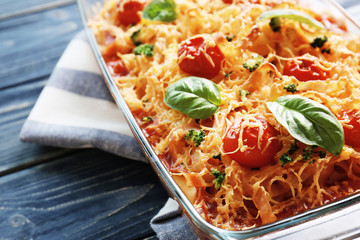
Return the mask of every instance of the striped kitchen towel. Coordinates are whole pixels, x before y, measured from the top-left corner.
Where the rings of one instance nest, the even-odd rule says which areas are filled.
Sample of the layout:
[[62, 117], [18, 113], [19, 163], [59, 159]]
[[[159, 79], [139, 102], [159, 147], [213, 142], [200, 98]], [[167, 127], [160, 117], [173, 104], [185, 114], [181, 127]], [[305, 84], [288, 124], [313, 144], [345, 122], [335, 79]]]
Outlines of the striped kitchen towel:
[[85, 32], [81, 32], [71, 42], [64, 52], [23, 127], [20, 135], [21, 141], [36, 143], [51, 146], [73, 148], [95, 147], [118, 155], [124, 157], [136, 160], [146, 161], [138, 144], [128, 126], [122, 113], [114, 102], [103, 79], [98, 65], [86, 37]]

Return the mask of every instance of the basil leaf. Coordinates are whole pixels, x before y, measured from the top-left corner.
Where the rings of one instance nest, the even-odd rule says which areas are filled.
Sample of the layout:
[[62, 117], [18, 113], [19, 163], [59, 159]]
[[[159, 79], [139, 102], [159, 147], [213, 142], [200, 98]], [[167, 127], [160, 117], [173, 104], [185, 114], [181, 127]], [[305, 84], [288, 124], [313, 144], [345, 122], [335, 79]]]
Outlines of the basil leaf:
[[177, 18], [177, 16], [176, 3], [172, 0], [153, 0], [152, 2], [147, 5], [143, 11], [142, 17], [149, 20], [153, 21], [172, 22]]
[[218, 104], [219, 106], [221, 102], [220, 91], [218, 86], [211, 81], [207, 79], [198, 77], [185, 77], [170, 85], [167, 90], [165, 96], [164, 101], [166, 105], [173, 109], [181, 112], [194, 119], [206, 119], [210, 117], [219, 109]]
[[306, 13], [305, 12], [289, 9], [275, 9], [264, 12], [257, 19], [257, 21], [262, 21], [262, 20], [274, 18], [279, 17], [290, 19], [303, 23], [307, 24], [314, 27], [321, 29], [326, 29], [324, 25]]
[[321, 147], [338, 157], [341, 152], [344, 144], [344, 132], [341, 124], [329, 109], [323, 105], [310, 99], [296, 95], [287, 95], [278, 98], [275, 102], [268, 102], [266, 103], [269, 110], [273, 113], [279, 123], [280, 122], [294, 138], [308, 145], [316, 145]]

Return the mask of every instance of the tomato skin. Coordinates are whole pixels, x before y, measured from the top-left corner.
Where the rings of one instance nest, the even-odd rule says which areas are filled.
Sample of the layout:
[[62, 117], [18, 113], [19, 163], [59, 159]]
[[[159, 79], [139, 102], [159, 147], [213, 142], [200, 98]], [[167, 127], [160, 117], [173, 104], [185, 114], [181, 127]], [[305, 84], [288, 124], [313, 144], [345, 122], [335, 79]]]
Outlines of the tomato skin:
[[142, 11], [144, 7], [144, 4], [136, 0], [119, 0], [117, 4], [117, 8], [120, 8], [121, 4], [123, 4], [122, 9], [118, 11], [117, 16], [117, 24], [119, 25], [128, 26], [132, 24], [136, 24], [140, 22], [141, 18], [138, 11]]
[[346, 124], [352, 126], [352, 128], [346, 127], [344, 127], [345, 143], [346, 144], [353, 147], [360, 147], [360, 112], [355, 110], [348, 113], [344, 113], [343, 119], [347, 119], [350, 121]]
[[281, 144], [278, 140], [274, 139], [268, 144], [269, 139], [278, 135], [278, 132], [265, 120], [257, 117], [257, 121], [260, 121], [263, 126], [264, 131], [262, 137], [260, 145], [261, 149], [258, 148], [258, 143], [259, 127], [245, 127], [243, 130], [242, 140], [244, 144], [250, 148], [241, 153], [240, 149], [233, 153], [229, 153], [235, 151], [238, 147], [238, 141], [240, 133], [241, 125], [244, 120], [235, 123], [229, 128], [223, 141], [223, 148], [225, 152], [229, 152], [228, 156], [233, 160], [237, 162], [241, 165], [245, 167], [252, 168], [256, 168], [264, 166], [269, 163], [273, 160], [275, 155], [281, 148]]
[[303, 82], [311, 80], [324, 80], [328, 78], [329, 76], [329, 72], [323, 70], [311, 60], [304, 59], [302, 60], [298, 60], [302, 62], [300, 64], [294, 61], [287, 61], [284, 67], [283, 75], [293, 76], [298, 80]]
[[[217, 45], [211, 46], [207, 46], [205, 40], [203, 36], [197, 36], [187, 40], [179, 47], [178, 56], [178, 63], [181, 70], [191, 75], [210, 79], [216, 76], [219, 72], [221, 68], [221, 63], [224, 58], [223, 54]], [[204, 52], [212, 59], [212, 62], [209, 61]]]

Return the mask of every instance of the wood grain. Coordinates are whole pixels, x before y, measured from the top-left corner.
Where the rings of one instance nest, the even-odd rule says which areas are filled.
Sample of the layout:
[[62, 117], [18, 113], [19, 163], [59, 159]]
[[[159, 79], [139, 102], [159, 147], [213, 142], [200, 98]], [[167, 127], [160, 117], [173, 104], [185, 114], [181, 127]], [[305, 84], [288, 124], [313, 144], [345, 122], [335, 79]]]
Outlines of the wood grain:
[[[21, 143], [19, 140], [19, 133], [24, 122], [30, 112], [55, 65], [67, 45], [73, 36], [82, 28], [78, 14], [76, 4], [73, 3], [68, 6], [62, 7], [58, 7], [37, 13], [30, 13], [20, 17], [16, 17], [6, 20], [0, 21], [0, 50], [0, 153], [0, 175], [6, 174], [25, 167], [44, 162], [62, 155], [67, 154], [68, 150], [56, 148], [45, 147], [37, 145]], [[30, 3], [32, 7], [43, 4], [49, 4], [56, 1], [48, 2], [39, 0], [37, 1], [20, 1], [12, 2], [17, 6], [22, 5], [25, 9]], [[10, 2], [2, 2], [0, 5], [6, 8], [11, 6]], [[63, 27], [71, 24], [72, 27]], [[10, 7], [9, 14], [13, 11]]]
[[21, 1], [4, 0], [0, 1], [0, 20], [4, 20], [7, 19], [31, 14], [37, 12], [44, 11], [66, 5], [75, 3], [77, 1], [75, 0], [41, 0]]
[[69, 42], [74, 36], [78, 32], [83, 29], [76, 4], [71, 4], [65, 6], [45, 11], [0, 21], [0, 53], [0, 89], [31, 81], [35, 81], [49, 76], [62, 53]]
[[155, 215], [165, 202], [168, 197], [148, 164], [122, 159], [116, 156], [96, 150], [84, 150], [72, 155], [47, 164], [25, 170], [0, 178], [0, 220], [1, 238], [14, 237], [10, 239], [67, 239], [125, 239], [144, 238], [153, 234], [149, 226], [150, 217]]

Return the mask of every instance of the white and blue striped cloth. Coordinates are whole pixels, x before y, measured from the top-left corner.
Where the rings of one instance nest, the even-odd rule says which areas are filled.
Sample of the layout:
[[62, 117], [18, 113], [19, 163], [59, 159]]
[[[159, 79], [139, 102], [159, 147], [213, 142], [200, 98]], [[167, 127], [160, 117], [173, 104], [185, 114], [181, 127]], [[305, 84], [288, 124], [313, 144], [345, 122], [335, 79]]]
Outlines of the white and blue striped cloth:
[[100, 69], [93, 54], [84, 31], [73, 39], [58, 62], [49, 80], [41, 94], [23, 127], [21, 134], [21, 140], [28, 142], [32, 142], [47, 145], [60, 147], [75, 148], [94, 147], [128, 158], [137, 160], [146, 161], [144, 156], [134, 137], [128, 126], [122, 113], [114, 102], [101, 75]]
[[[86, 35], [82, 32], [73, 39], [58, 62], [48, 82], [23, 127], [20, 136], [22, 141], [58, 147], [73, 148], [95, 147], [130, 159], [146, 161], [138, 144], [131, 132], [122, 113], [114, 102], [101, 75], [100, 69], [97, 63], [87, 40]], [[260, 239], [322, 239], [331, 238], [349, 233], [360, 233], [360, 207], [356, 206], [330, 216], [326, 222], [317, 224], [311, 223], [304, 223], [281, 232], [276, 232]], [[196, 239], [185, 219], [181, 217], [179, 207], [174, 200], [169, 199], [163, 209], [152, 219], [151, 224], [160, 239]], [[360, 20], [360, 5], [358, 0], [342, 0], [341, 2], [356, 18]]]

